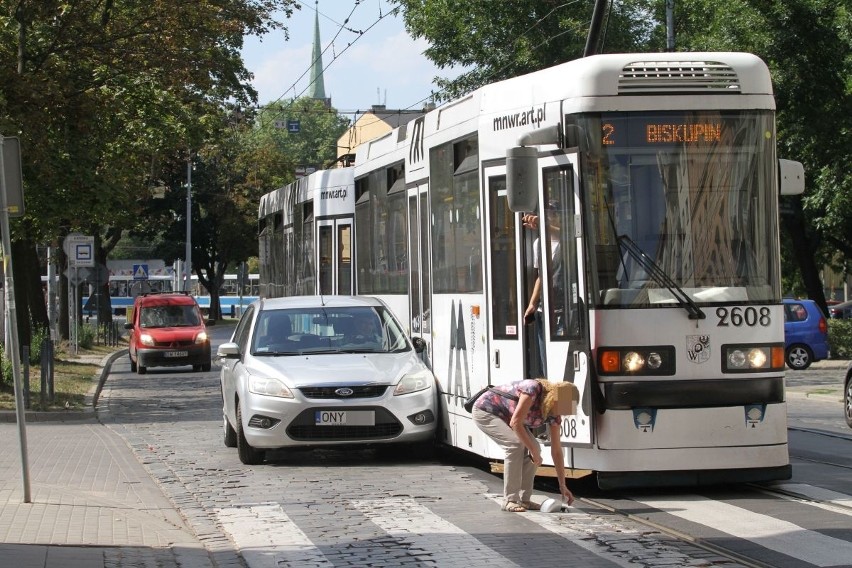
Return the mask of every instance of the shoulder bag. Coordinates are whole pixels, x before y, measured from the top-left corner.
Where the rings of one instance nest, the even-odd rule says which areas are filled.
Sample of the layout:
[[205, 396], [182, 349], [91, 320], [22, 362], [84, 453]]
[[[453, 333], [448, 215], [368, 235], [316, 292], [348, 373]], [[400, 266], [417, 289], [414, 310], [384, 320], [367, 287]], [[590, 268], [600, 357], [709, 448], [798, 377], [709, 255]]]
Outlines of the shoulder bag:
[[494, 389], [492, 385], [488, 385], [468, 398], [463, 405], [464, 409], [469, 413], [471, 413], [476, 400], [480, 397], [487, 391], [492, 390], [497, 394], [506, 398], [516, 401], [520, 399], [515, 395], [504, 392], [498, 389]]

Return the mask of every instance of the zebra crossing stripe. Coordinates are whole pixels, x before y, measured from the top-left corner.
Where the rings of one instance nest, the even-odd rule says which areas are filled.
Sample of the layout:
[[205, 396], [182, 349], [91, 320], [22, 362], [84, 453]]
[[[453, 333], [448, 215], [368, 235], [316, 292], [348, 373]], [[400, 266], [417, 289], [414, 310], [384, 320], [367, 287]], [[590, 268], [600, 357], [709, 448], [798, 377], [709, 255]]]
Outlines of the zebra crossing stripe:
[[717, 501], [712, 501], [700, 496], [680, 496], [669, 499], [664, 497], [632, 499], [666, 513], [750, 542], [813, 565], [821, 567], [847, 565], [852, 557], [852, 543], [809, 530], [792, 523], [761, 514], [755, 513], [743, 508]]
[[224, 530], [231, 536], [240, 553], [251, 568], [333, 568], [333, 566], [276, 502], [216, 510], [217, 517]]
[[410, 497], [401, 497], [378, 500], [357, 500], [349, 503], [373, 523], [393, 537], [401, 538], [409, 550], [421, 550], [429, 552], [421, 559], [425, 565], [450, 566], [457, 564], [459, 558], [476, 558], [477, 565], [518, 567], [519, 565], [502, 556], [483, 544], [475, 537], [437, 515]]

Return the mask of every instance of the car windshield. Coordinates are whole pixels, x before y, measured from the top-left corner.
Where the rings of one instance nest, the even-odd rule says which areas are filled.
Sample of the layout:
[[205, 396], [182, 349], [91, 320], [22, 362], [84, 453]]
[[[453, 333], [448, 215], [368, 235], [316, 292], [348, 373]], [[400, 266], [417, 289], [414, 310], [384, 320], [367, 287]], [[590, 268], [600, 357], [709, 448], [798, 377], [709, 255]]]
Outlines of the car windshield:
[[276, 356], [306, 354], [345, 353], [381, 353], [405, 351], [411, 348], [401, 328], [390, 312], [382, 307], [318, 307], [290, 309], [264, 310], [258, 315], [253, 336], [251, 353], [257, 356]]
[[195, 327], [200, 325], [201, 321], [197, 310], [191, 305], [161, 305], [159, 306], [142, 307], [140, 313], [140, 327], [145, 328], [180, 327]]

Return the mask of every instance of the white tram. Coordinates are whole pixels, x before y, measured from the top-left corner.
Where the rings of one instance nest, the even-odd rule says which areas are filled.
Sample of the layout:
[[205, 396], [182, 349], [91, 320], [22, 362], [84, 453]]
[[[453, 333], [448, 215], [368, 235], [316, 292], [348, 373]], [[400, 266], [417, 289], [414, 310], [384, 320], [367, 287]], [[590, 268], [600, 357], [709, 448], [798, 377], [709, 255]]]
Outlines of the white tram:
[[[567, 468], [596, 471], [600, 487], [789, 479], [778, 225], [778, 194], [803, 190], [801, 164], [777, 160], [772, 87], [767, 67], [757, 56], [739, 53], [600, 54], [480, 88], [358, 148], [354, 170], [355, 230], [354, 270], [356, 292], [381, 297], [428, 347], [425, 354], [439, 384], [444, 408], [441, 442], [498, 460], [503, 452], [478, 430], [461, 406], [466, 396], [487, 384], [499, 384], [544, 374], [550, 381], [572, 381], [582, 395], [576, 414], [563, 421]], [[524, 317], [539, 271], [532, 267], [538, 258], [543, 296], [529, 325]], [[536, 232], [521, 226], [521, 211], [539, 215]]]
[[318, 294], [349, 294], [353, 293], [352, 270], [352, 228], [354, 208], [353, 173], [352, 167], [314, 172], [263, 196], [260, 203], [259, 216], [260, 296], [273, 297]]

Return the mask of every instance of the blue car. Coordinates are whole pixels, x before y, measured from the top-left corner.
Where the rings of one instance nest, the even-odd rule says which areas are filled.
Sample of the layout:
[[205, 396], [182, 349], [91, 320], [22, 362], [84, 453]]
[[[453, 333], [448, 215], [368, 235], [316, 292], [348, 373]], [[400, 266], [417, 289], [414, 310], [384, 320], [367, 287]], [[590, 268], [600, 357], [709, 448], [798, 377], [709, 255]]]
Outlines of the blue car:
[[803, 370], [808, 368], [812, 362], [818, 361], [829, 357], [828, 330], [826, 319], [816, 303], [812, 300], [784, 299], [785, 329], [785, 354], [786, 364], [793, 370]]

